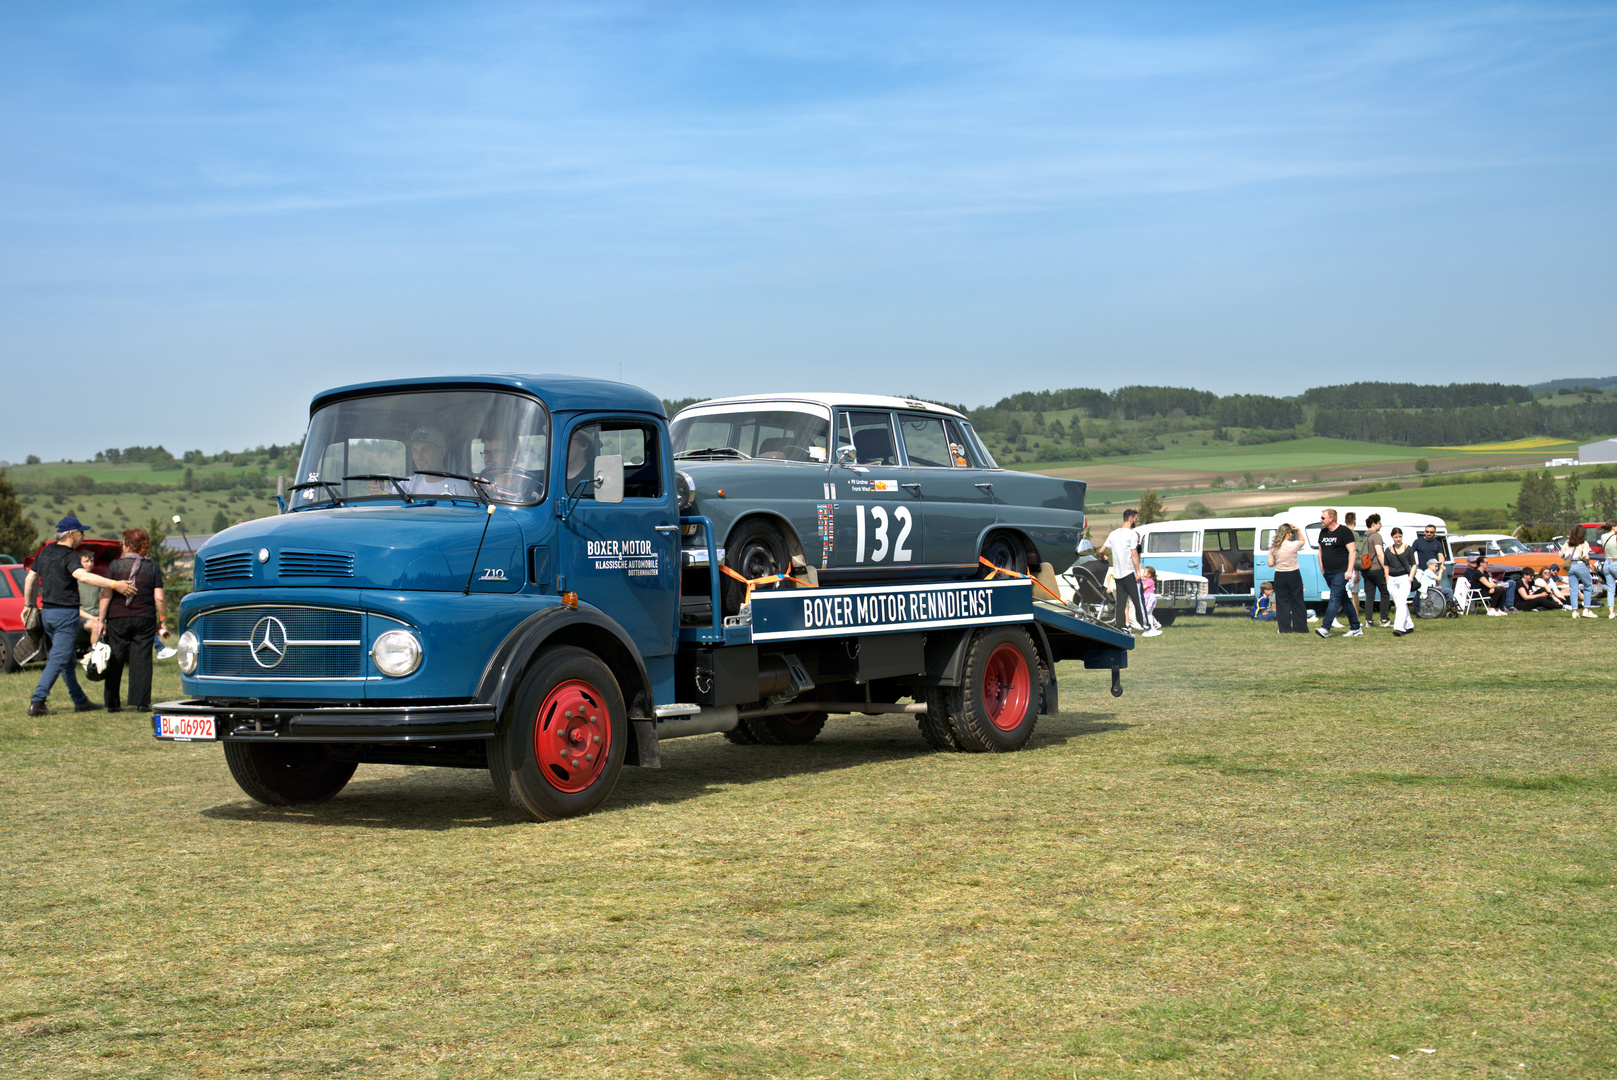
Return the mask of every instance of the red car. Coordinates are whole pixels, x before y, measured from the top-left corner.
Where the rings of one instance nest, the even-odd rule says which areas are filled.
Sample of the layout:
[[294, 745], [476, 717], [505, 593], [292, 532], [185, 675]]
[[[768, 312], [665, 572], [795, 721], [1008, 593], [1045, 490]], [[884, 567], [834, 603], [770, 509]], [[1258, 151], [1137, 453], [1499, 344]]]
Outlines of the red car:
[[[0, 564], [0, 671], [11, 673], [32, 662], [44, 662], [48, 651], [48, 638], [31, 636], [22, 628], [22, 598], [27, 569], [45, 545], [41, 545], [23, 564]], [[79, 550], [91, 549], [96, 555], [94, 571], [104, 575], [111, 562], [121, 552], [121, 544], [118, 540], [86, 538]]]

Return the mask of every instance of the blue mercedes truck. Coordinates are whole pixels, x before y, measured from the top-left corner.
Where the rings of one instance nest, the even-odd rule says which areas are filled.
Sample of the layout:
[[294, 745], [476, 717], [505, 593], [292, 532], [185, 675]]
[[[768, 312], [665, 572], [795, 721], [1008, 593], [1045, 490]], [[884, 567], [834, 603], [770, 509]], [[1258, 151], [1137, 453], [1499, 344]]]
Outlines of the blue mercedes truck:
[[[1036, 576], [985, 564], [971, 578], [822, 588], [798, 552], [781, 550], [767, 566], [750, 550], [743, 581], [696, 505], [690, 477], [677, 469], [661, 400], [628, 384], [560, 375], [485, 375], [386, 381], [340, 387], [315, 397], [301, 461], [278, 514], [219, 532], [197, 552], [194, 586], [178, 610], [183, 699], [153, 707], [158, 740], [220, 742], [231, 774], [250, 797], [272, 806], [316, 802], [334, 797], [364, 762], [487, 769], [503, 802], [522, 818], [548, 820], [588, 813], [609, 797], [623, 766], [659, 767], [662, 739], [713, 732], [745, 744], [794, 744], [814, 740], [831, 714], [911, 713], [934, 748], [992, 753], [1025, 746], [1039, 715], [1057, 710], [1056, 665], [1065, 660], [1110, 673], [1114, 695], [1133, 639], [1044, 596]], [[858, 464], [826, 462], [825, 470], [853, 476]], [[849, 520], [828, 503], [824, 521]]]

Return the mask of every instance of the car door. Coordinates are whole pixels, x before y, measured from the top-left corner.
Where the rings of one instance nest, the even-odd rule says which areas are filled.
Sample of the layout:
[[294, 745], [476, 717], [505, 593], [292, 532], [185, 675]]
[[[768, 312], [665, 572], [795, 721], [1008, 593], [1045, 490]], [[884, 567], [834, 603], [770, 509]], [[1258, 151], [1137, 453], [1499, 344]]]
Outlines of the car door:
[[900, 482], [918, 498], [924, 523], [925, 558], [929, 565], [950, 564], [968, 566], [976, 563], [982, 535], [995, 522], [995, 508], [991, 483], [980, 483], [985, 475], [972, 464], [966, 442], [950, 418], [924, 414], [896, 413], [909, 479]]
[[[592, 418], [571, 427], [566, 439], [556, 441], [558, 482], [553, 487], [566, 515], [559, 532], [560, 558], [569, 590], [617, 618], [644, 657], [668, 656], [674, 651], [679, 599], [678, 576], [679, 521], [662, 432], [657, 424], [639, 419]], [[621, 503], [597, 503], [587, 478], [596, 474], [591, 466], [599, 455], [622, 455], [625, 489]]]
[[1152, 527], [1145, 535], [1141, 556], [1142, 565], [1153, 566], [1159, 573], [1166, 572], [1202, 576], [1202, 555], [1203, 533], [1200, 528], [1178, 528], [1170, 526]]
[[892, 414], [889, 410], [845, 409], [836, 412], [836, 451], [825, 494], [832, 505], [836, 541], [832, 561], [834, 568], [849, 570], [906, 570], [922, 565], [924, 558], [923, 512], [918, 482], [904, 464]]

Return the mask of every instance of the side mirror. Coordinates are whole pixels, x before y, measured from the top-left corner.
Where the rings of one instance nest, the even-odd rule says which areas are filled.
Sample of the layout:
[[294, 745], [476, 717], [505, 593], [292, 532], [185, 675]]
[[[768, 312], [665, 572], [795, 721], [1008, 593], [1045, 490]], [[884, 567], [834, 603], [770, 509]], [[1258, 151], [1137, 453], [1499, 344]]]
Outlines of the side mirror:
[[593, 496], [596, 503], [622, 503], [624, 496], [624, 468], [622, 454], [615, 455], [601, 455], [596, 457], [594, 467]]
[[837, 448], [835, 459], [836, 464], [846, 466], [850, 466], [855, 464], [857, 460], [857, 453], [854, 447], [848, 445], [844, 445]]

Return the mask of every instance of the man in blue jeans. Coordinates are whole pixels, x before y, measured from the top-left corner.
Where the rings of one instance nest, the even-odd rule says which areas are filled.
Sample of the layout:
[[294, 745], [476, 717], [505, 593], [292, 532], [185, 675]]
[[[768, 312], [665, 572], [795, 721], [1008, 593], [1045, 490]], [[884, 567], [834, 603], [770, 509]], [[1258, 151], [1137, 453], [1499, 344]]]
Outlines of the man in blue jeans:
[[1350, 528], [1337, 525], [1337, 512], [1333, 509], [1321, 510], [1321, 530], [1318, 540], [1322, 573], [1329, 588], [1329, 600], [1321, 626], [1315, 632], [1323, 638], [1328, 638], [1337, 613], [1345, 608], [1350, 626], [1344, 637], [1363, 637], [1356, 609], [1348, 603], [1347, 592], [1349, 584], [1356, 581], [1356, 533]]
[[58, 676], [62, 677], [75, 704], [75, 711], [90, 711], [102, 707], [91, 702], [79, 686], [74, 669], [74, 652], [79, 625], [80, 583], [114, 590], [127, 597], [135, 591], [134, 583], [114, 580], [93, 573], [82, 566], [77, 551], [83, 540], [85, 527], [75, 516], [70, 515], [58, 522], [56, 543], [48, 545], [38, 553], [25, 579], [23, 602], [24, 613], [34, 606], [36, 594], [42, 602], [41, 620], [51, 640], [47, 663], [27, 710], [29, 716], [51, 715], [45, 703]]

